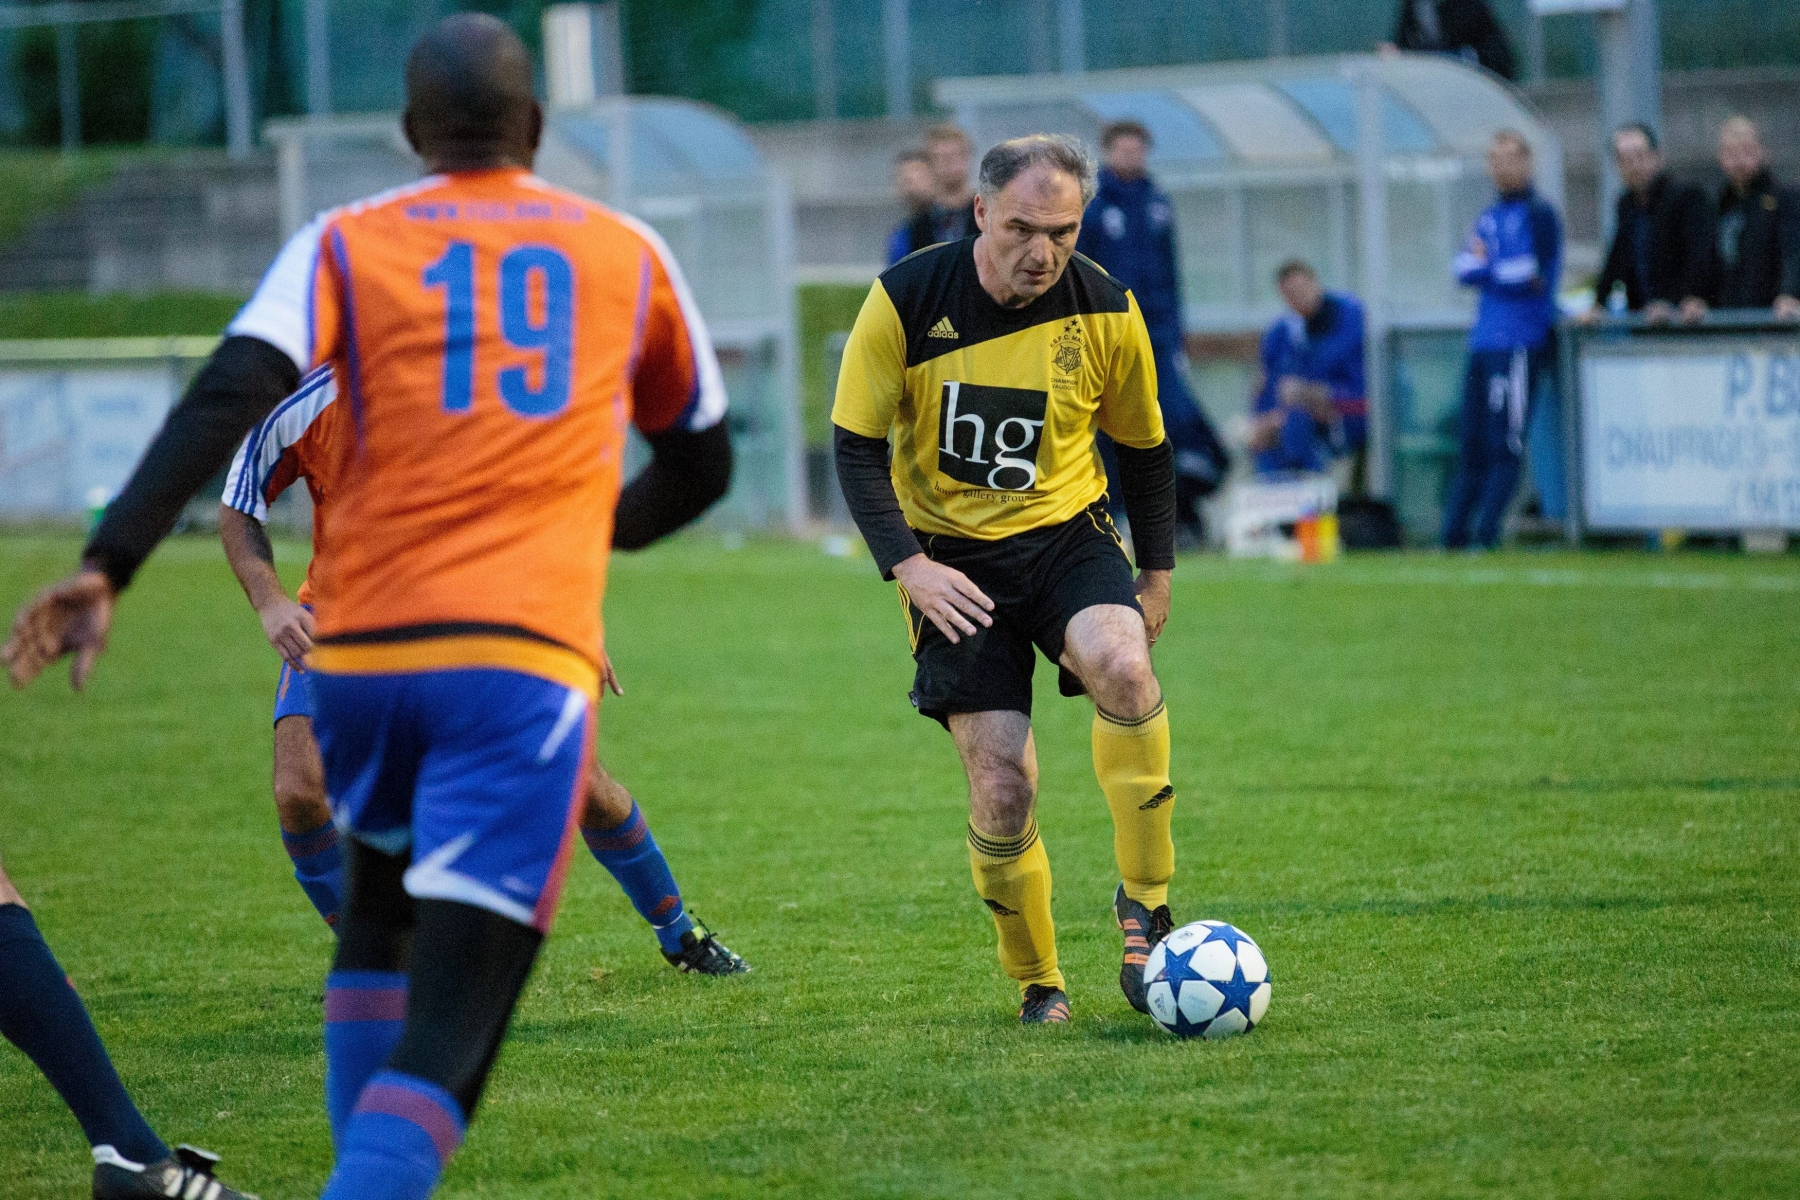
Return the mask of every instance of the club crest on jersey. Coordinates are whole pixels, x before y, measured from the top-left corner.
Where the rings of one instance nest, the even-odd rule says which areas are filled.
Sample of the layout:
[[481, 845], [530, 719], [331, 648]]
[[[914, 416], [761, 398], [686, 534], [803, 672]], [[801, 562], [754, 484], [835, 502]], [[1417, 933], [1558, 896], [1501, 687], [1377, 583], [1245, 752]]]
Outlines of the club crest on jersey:
[[1072, 377], [1079, 373], [1083, 364], [1084, 342], [1079, 321], [1071, 319], [1052, 343], [1052, 364], [1059, 375]]
[[939, 416], [938, 471], [960, 482], [995, 491], [1027, 491], [1036, 487], [1038, 480], [1037, 458], [1048, 406], [1048, 392], [947, 381], [943, 386]]

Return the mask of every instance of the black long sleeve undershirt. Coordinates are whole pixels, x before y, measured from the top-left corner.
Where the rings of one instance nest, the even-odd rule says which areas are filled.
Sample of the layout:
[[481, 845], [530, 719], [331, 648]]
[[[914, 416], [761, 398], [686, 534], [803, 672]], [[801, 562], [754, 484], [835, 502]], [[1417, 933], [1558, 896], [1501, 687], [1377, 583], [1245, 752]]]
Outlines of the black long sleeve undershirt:
[[[916, 536], [904, 519], [889, 473], [887, 442], [834, 426], [834, 446], [837, 474], [851, 514], [884, 579], [892, 579], [892, 567], [922, 550]], [[1132, 529], [1139, 570], [1173, 570], [1176, 490], [1173, 451], [1167, 440], [1146, 451], [1119, 445], [1119, 489]]]
[[173, 527], [185, 504], [229, 462], [245, 435], [295, 389], [301, 373], [287, 354], [256, 337], [226, 337], [191, 383], [181, 402], [172, 410], [118, 497], [110, 504], [83, 552], [84, 561], [106, 574], [118, 592], [127, 587], [138, 569]]
[[834, 456], [839, 483], [852, 516], [885, 581], [893, 579], [892, 567], [922, 551], [919, 541], [904, 519], [889, 473], [888, 444], [884, 439], [866, 437], [834, 425]]
[[617, 507], [612, 542], [613, 548], [628, 551], [644, 548], [700, 516], [729, 490], [734, 457], [729, 434], [723, 421], [701, 432], [674, 430], [646, 437], [652, 449], [652, 460], [623, 490]]
[[1151, 449], [1137, 449], [1121, 444], [1116, 446], [1119, 474], [1118, 487], [1130, 524], [1138, 570], [1171, 570], [1175, 567], [1176, 478], [1172, 445], [1166, 440]]

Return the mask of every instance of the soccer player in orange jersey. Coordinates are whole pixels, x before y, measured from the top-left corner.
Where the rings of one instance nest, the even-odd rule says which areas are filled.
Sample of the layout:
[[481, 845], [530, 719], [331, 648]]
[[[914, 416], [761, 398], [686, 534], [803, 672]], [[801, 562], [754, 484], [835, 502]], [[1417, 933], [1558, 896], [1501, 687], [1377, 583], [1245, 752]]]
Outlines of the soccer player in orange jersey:
[[[302, 889], [328, 924], [335, 925], [343, 903], [342, 839], [333, 819], [326, 793], [323, 768], [313, 730], [314, 710], [304, 665], [314, 629], [310, 579], [290, 598], [274, 568], [273, 551], [264, 528], [270, 503], [295, 484], [304, 484], [312, 500], [315, 537], [326, 525], [337, 484], [332, 474], [354, 429], [331, 369], [323, 366], [302, 380], [299, 389], [254, 429], [232, 462], [221, 499], [220, 532], [227, 560], [260, 618], [265, 635], [282, 659], [274, 708], [273, 787], [282, 840]], [[580, 820], [582, 839], [652, 928], [665, 959], [682, 972], [712, 976], [745, 973], [751, 968], [686, 910], [672, 871], [637, 802], [595, 757], [590, 770]], [[635, 550], [664, 530], [634, 522], [636, 482], [622, 495], [623, 529], [615, 522], [613, 548]], [[609, 662], [603, 662], [603, 688], [624, 695]]]
[[327, 787], [348, 846], [348, 893], [326, 997], [327, 1099], [338, 1155], [326, 1198], [424, 1198], [463, 1136], [557, 902], [572, 842], [604, 657], [599, 616], [628, 422], [647, 434], [655, 455], [631, 519], [676, 527], [715, 500], [730, 469], [722, 387], [680, 275], [649, 230], [529, 174], [542, 126], [527, 50], [501, 21], [471, 13], [446, 19], [422, 38], [408, 59], [406, 133], [432, 173], [417, 185], [329, 212], [293, 238], [89, 541], [82, 571], [24, 606], [3, 654], [18, 685], [69, 652], [79, 686], [103, 648], [116, 596], [189, 498], [309, 369], [328, 363], [344, 387], [353, 431], [313, 562], [317, 619], [309, 665]]

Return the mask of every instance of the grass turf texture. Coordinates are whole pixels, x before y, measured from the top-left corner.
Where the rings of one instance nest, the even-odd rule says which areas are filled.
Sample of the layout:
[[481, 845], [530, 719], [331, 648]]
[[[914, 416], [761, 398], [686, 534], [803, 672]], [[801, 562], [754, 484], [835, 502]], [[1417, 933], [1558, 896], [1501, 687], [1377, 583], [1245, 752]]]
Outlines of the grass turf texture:
[[[747, 980], [678, 977], [606, 875], [583, 854], [482, 1111], [442, 1190], [452, 1197], [870, 1196], [1585, 1197], [1800, 1195], [1800, 810], [1800, 641], [1793, 632], [1800, 563], [1689, 556], [1366, 560], [1307, 570], [1190, 559], [1177, 574], [1175, 619], [1157, 655], [1175, 726], [1177, 918], [1228, 918], [1261, 941], [1276, 977], [1266, 1025], [1228, 1044], [1177, 1043], [1128, 1010], [1117, 990], [1109, 821], [1088, 762], [1088, 710], [1038, 677], [1042, 805], [1075, 1024], [1022, 1031], [965, 863], [963, 789], [950, 743], [904, 703], [910, 665], [894, 598], [867, 566], [784, 544], [727, 552], [690, 540], [616, 563], [607, 617], [628, 696], [604, 708], [604, 758], [640, 797], [693, 906], [757, 965]], [[59, 677], [0, 700], [0, 851], [157, 1129], [225, 1152], [229, 1176], [271, 1198], [314, 1196], [330, 1165], [321, 1103], [320, 983], [331, 941], [289, 877], [266, 788], [273, 658], [212, 544], [191, 539], [166, 546], [130, 594], [89, 695], [75, 699]], [[11, 1048], [0, 1050], [0, 1196], [83, 1196], [85, 1144], [50, 1089]], [[74, 559], [72, 541], [0, 540], [0, 610]]]

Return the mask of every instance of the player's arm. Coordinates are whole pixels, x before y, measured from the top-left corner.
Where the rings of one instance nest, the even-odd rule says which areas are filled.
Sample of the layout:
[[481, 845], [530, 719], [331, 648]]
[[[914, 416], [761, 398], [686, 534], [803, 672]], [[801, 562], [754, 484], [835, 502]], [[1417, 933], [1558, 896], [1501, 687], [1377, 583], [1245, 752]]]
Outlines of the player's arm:
[[651, 448], [652, 459], [622, 491], [616, 513], [612, 544], [615, 549], [630, 551], [648, 546], [698, 518], [728, 492], [733, 466], [733, 452], [727, 424], [723, 421], [698, 431], [676, 428], [645, 436]]
[[293, 668], [301, 669], [312, 646], [314, 627], [312, 615], [288, 595], [275, 570], [274, 552], [262, 521], [229, 505], [220, 505], [220, 534], [227, 561], [260, 619], [267, 640]]
[[832, 416], [836, 472], [850, 512], [884, 579], [898, 580], [911, 602], [954, 644], [991, 624], [992, 601], [963, 573], [926, 557], [904, 517], [889, 471], [887, 438], [904, 388], [906, 361], [905, 335], [902, 323], [881, 281], [874, 283], [846, 344]]
[[145, 453], [120, 495], [110, 504], [84, 550], [79, 571], [43, 591], [20, 609], [0, 656], [6, 659], [14, 687], [23, 687], [58, 658], [73, 653], [72, 684], [79, 690], [105, 646], [116, 596], [127, 587], [140, 566], [171, 529], [186, 503], [228, 462], [237, 443], [296, 386], [300, 370], [284, 352], [253, 336], [228, 337], [206, 363]]
[[693, 521], [725, 495], [729, 487], [733, 463], [722, 374], [705, 325], [675, 261], [662, 241], [646, 228], [642, 231], [651, 258], [650, 289], [644, 321], [644, 340], [634, 381], [634, 422], [651, 447], [652, 461], [623, 489], [616, 509], [612, 545], [621, 550], [641, 549]]
[[23, 687], [57, 659], [73, 653], [71, 684], [79, 690], [106, 644], [115, 601], [156, 546], [168, 534], [186, 503], [225, 465], [244, 436], [293, 390], [313, 353], [314, 279], [321, 226], [317, 221], [288, 241], [253, 298], [228, 329], [226, 338], [208, 359], [141, 459], [120, 495], [111, 503], [84, 550], [80, 569], [21, 606], [1, 653], [15, 687]]
[[1453, 259], [1452, 266], [1457, 281], [1461, 286], [1478, 288], [1486, 285], [1492, 277], [1493, 267], [1484, 228], [1486, 222], [1485, 217], [1471, 231], [1462, 248]]
[[1133, 297], [1125, 332], [1114, 350], [1099, 408], [1100, 427], [1117, 442], [1120, 496], [1130, 522], [1138, 570], [1137, 594], [1144, 611], [1146, 628], [1152, 643], [1160, 636], [1169, 616], [1176, 518], [1176, 497], [1173, 449], [1165, 435], [1158, 403], [1154, 356], [1142, 317]]

